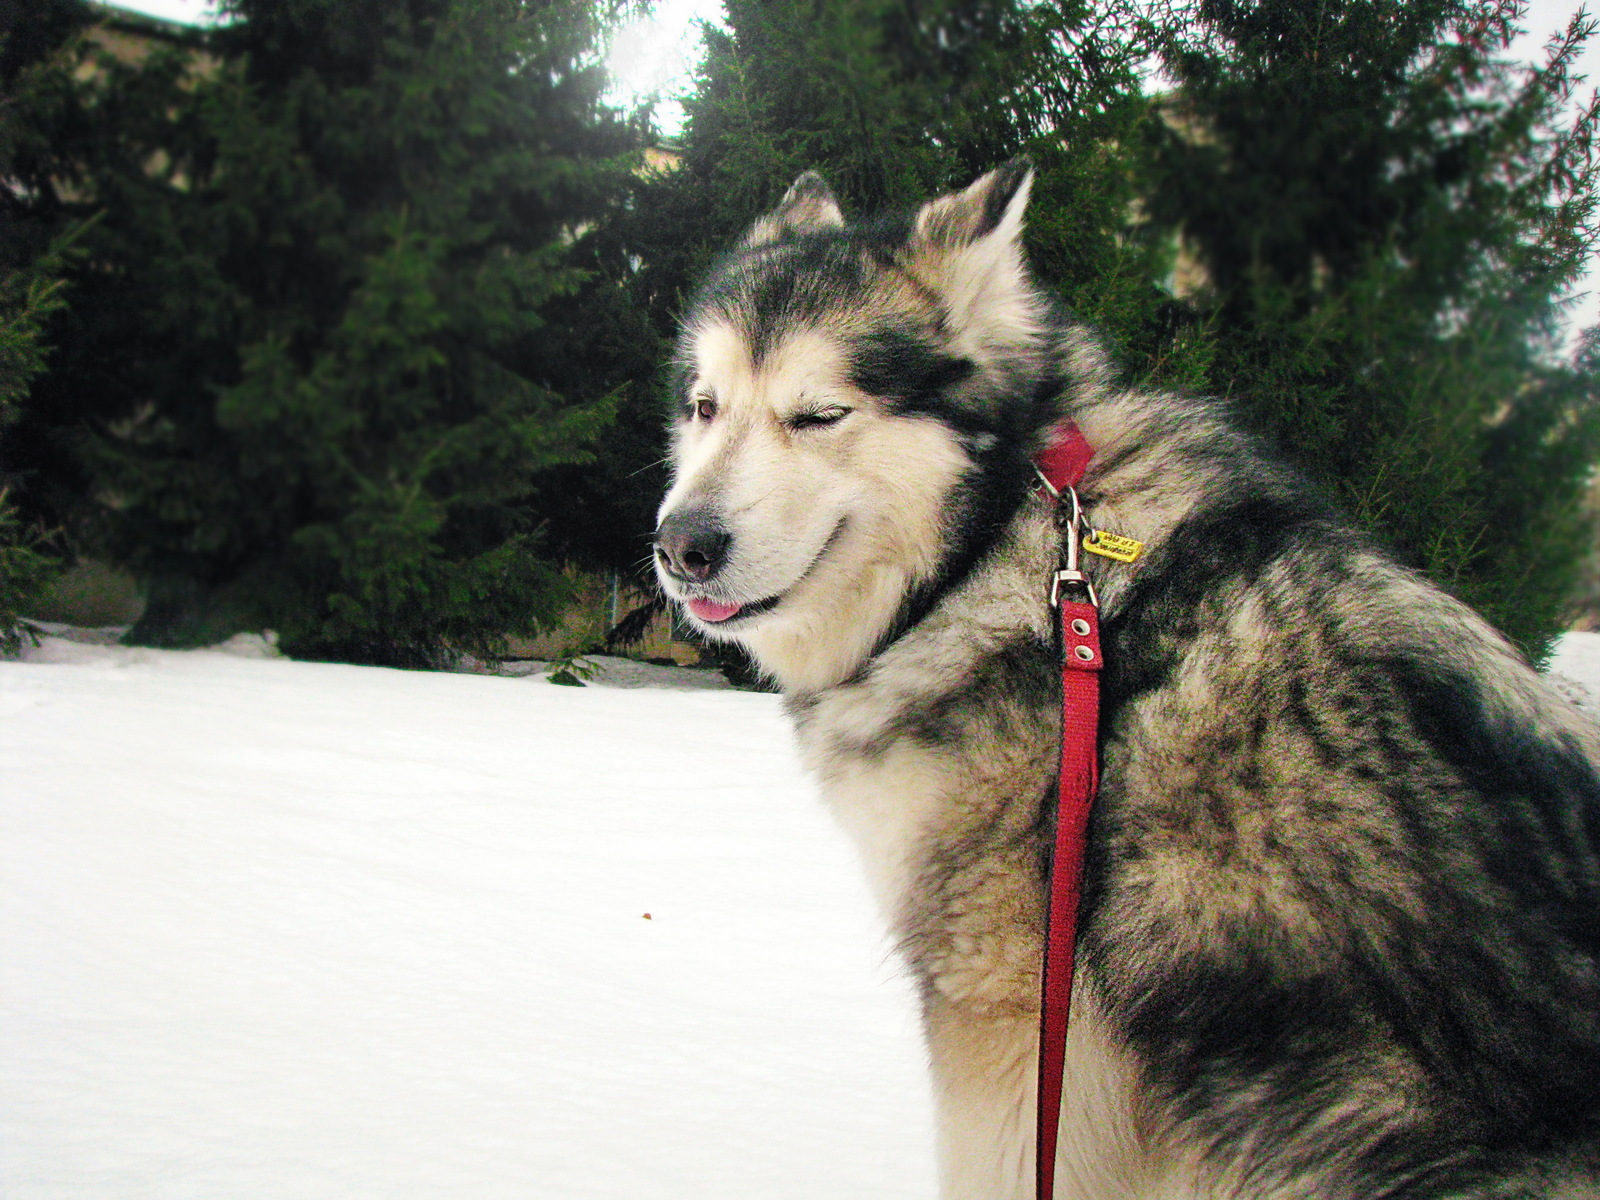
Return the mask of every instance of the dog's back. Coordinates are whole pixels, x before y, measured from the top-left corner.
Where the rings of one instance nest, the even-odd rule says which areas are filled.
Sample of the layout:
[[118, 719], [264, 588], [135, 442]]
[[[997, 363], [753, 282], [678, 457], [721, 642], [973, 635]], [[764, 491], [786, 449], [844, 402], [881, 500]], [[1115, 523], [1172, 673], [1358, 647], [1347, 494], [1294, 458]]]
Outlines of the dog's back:
[[[1091, 859], [1090, 961], [1152, 1084], [1177, 1120], [1249, 1195], [1304, 1180], [1304, 1195], [1538, 1194], [1593, 1169], [1600, 1119], [1600, 734], [1473, 613], [1378, 555], [1313, 501], [1295, 479], [1264, 464], [1247, 441], [1219, 432], [1210, 437], [1205, 500], [1169, 531], [1106, 622], [1106, 766]], [[1092, 486], [1128, 492], [1115, 470]]]

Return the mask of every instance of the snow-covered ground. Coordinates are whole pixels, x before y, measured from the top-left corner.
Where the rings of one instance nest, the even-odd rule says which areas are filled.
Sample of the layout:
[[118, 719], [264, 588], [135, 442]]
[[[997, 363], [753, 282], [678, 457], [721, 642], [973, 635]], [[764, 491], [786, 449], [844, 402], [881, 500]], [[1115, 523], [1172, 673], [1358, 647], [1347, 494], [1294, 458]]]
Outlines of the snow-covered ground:
[[894, 969], [850, 850], [801, 778], [776, 696], [738, 692], [556, 687], [544, 681], [319, 665], [212, 651], [178, 653], [79, 645], [51, 638], [20, 662], [0, 663], [0, 1194], [5, 1200], [145, 1198], [700, 1199], [931, 1196], [930, 1117], [910, 990]]
[[[415, 673], [282, 661], [248, 639], [221, 650], [174, 653], [49, 640], [18, 662], [0, 663], [0, 1195], [9, 1200], [460, 1198], [464, 1200], [762, 1200], [932, 1196], [931, 1121], [910, 988], [894, 969], [850, 851], [801, 778], [775, 697], [724, 690], [626, 686], [554, 687], [541, 679]], [[1553, 666], [1600, 697], [1600, 634], [1566, 638]], [[663, 683], [673, 675], [613, 670], [615, 684]]]
[[1560, 639], [1547, 669], [1558, 690], [1600, 720], [1600, 632], [1592, 633], [1571, 633]]

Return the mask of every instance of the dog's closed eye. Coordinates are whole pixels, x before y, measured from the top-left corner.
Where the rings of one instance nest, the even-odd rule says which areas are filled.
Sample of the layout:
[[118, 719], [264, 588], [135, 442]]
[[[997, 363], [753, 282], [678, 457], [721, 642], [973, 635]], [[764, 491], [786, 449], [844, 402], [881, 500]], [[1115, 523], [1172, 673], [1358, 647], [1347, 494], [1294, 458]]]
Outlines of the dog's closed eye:
[[824, 408], [798, 413], [788, 418], [785, 423], [789, 429], [796, 431], [834, 425], [843, 420], [853, 410], [842, 406], [830, 406]]

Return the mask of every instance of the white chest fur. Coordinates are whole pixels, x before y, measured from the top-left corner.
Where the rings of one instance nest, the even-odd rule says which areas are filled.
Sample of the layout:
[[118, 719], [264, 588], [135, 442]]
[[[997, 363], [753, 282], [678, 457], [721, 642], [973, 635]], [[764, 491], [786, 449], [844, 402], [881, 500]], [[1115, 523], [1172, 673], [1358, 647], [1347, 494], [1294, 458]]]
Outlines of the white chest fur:
[[879, 754], [840, 755], [828, 752], [826, 738], [800, 733], [801, 756], [819, 782], [822, 799], [855, 842], [880, 910], [891, 926], [895, 924], [914, 885], [919, 859], [919, 847], [940, 813], [941, 789], [949, 783], [934, 752], [901, 738]]
[[[958, 750], [885, 734], [894, 723], [859, 694], [817, 704], [796, 726], [802, 757], [819, 783], [822, 798], [855, 841], [880, 909], [891, 929], [902, 929], [906, 917], [920, 909], [918, 890], [938, 871], [930, 859], [958, 817], [974, 781]], [[942, 1190], [945, 1200], [1026, 1200], [1032, 1193], [1034, 1071], [1037, 1049], [1036, 1017], [1014, 1009], [954, 1002], [939, 979], [930, 978], [925, 1022], [938, 1111]], [[1087, 1200], [1188, 1200], [1199, 1195], [1192, 1171], [1176, 1169], [1150, 1142], [1137, 1117], [1138, 1069], [1107, 1027], [1092, 989], [1080, 978], [1069, 1044], [1058, 1158], [1059, 1193]]]

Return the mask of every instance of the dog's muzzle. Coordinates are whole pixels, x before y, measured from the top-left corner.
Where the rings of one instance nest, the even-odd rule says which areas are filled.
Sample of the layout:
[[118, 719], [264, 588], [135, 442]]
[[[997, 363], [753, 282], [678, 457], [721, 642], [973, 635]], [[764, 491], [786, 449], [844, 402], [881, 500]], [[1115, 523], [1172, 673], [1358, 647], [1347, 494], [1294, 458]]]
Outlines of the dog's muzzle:
[[683, 583], [705, 583], [714, 577], [726, 562], [731, 536], [708, 508], [691, 508], [671, 515], [661, 525], [655, 534], [655, 554], [662, 569], [670, 577]]

